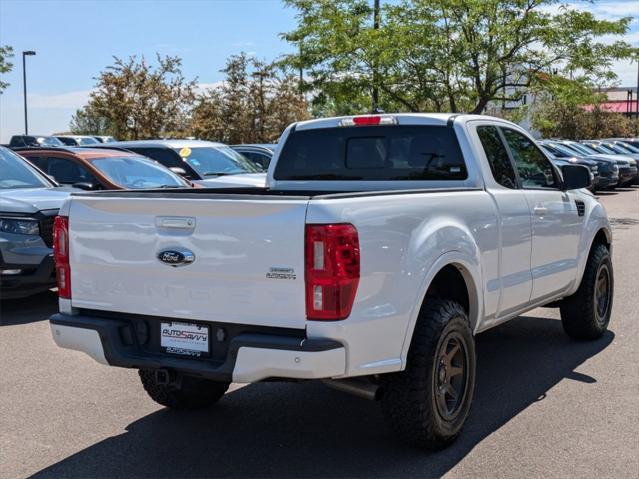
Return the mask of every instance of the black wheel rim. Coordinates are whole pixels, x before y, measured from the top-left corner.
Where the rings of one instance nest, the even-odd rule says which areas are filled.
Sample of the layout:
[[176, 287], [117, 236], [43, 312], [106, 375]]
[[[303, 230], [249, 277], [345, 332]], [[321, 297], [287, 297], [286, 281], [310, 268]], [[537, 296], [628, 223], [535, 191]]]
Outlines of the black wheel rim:
[[604, 323], [606, 320], [610, 302], [610, 272], [607, 265], [604, 264], [600, 266], [597, 274], [594, 291], [594, 303], [596, 316], [599, 323]]
[[468, 353], [463, 337], [455, 331], [448, 334], [440, 344], [434, 371], [434, 389], [437, 411], [441, 418], [447, 421], [453, 420], [461, 410], [466, 394], [468, 375]]

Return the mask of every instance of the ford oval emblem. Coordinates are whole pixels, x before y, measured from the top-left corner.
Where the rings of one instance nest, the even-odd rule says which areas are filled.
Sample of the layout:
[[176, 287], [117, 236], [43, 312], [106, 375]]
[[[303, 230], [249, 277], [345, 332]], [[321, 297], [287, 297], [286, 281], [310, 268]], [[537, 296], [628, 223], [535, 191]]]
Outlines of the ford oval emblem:
[[163, 263], [175, 267], [188, 265], [194, 262], [195, 256], [190, 250], [179, 248], [169, 249], [159, 252], [157, 258]]

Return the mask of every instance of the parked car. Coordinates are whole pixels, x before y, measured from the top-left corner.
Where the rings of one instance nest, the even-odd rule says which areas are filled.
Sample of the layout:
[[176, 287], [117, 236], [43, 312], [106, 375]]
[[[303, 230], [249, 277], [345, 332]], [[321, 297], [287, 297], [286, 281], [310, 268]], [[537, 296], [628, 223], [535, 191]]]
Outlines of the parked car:
[[73, 147], [52, 149], [40, 148], [18, 149], [19, 153], [29, 161], [63, 185], [68, 185], [86, 190], [113, 189], [132, 189], [175, 188], [192, 187], [191, 183], [153, 160], [128, 151], [115, 149], [94, 149]]
[[618, 185], [620, 186], [632, 181], [636, 175], [636, 172], [630, 164], [631, 158], [626, 158], [613, 153], [602, 153], [599, 151], [586, 144], [570, 140], [552, 140], [566, 146], [576, 152], [579, 152], [588, 157], [596, 155], [602, 158], [614, 160], [619, 168], [618, 174], [619, 178]]
[[617, 142], [608, 141], [604, 140], [581, 140], [580, 144], [581, 143], [590, 146], [590, 147], [599, 151], [617, 155], [621, 155], [625, 157], [629, 157], [635, 160], [639, 158], [639, 153], [634, 152], [630, 150], [631, 147], [626, 147], [622, 145]]
[[573, 150], [565, 145], [549, 140], [543, 140], [539, 142], [542, 149], [554, 156], [558, 160], [567, 161], [571, 163], [579, 164], [582, 160], [595, 162], [597, 166], [597, 176], [595, 179], [594, 191], [603, 190], [613, 188], [619, 183], [619, 168], [616, 160], [596, 155], [586, 156]]
[[55, 272], [52, 247], [53, 241], [53, 223], [60, 207], [69, 194], [22, 158], [7, 148], [0, 147], [0, 300], [23, 297], [55, 287]]
[[630, 139], [616, 138], [611, 138], [607, 139], [600, 140], [604, 142], [609, 142], [621, 146], [629, 151], [634, 154], [639, 154], [639, 138], [635, 139], [629, 138]]
[[633, 146], [634, 148], [639, 149], [639, 137], [634, 137], [632, 138], [625, 138], [617, 139], [615, 140], [620, 140], [624, 142], [624, 144]]
[[598, 188], [601, 189], [604, 182], [600, 177], [598, 170], [598, 165], [596, 161], [576, 156], [566, 156], [562, 153], [551, 146], [543, 142], [538, 142], [541, 149], [559, 169], [567, 164], [579, 164], [584, 166], [590, 170], [592, 177], [592, 186], [588, 189], [594, 193]]
[[110, 143], [118, 141], [112, 136], [94, 136], [95, 139], [99, 141], [97, 142], [104, 143]]
[[260, 166], [262, 169], [267, 170], [277, 145], [275, 144], [242, 144], [238, 145], [230, 145], [233, 149]]
[[[609, 324], [613, 295], [611, 230], [604, 208], [590, 192], [590, 171], [581, 165], [565, 164], [561, 175], [524, 129], [505, 120], [477, 115], [425, 114], [385, 114], [324, 119], [297, 123], [286, 130], [268, 170], [268, 187], [220, 194], [207, 189], [158, 192], [105, 192], [74, 196], [65, 203], [56, 222], [56, 261], [60, 271], [60, 312], [50, 318], [53, 337], [58, 346], [83, 351], [103, 364], [138, 369], [145, 390], [156, 402], [171, 408], [209, 407], [223, 396], [231, 382], [324, 379], [328, 385], [381, 401], [386, 419], [402, 440], [420, 447], [442, 447], [456, 439], [469, 413], [475, 382], [475, 334], [547, 303], [560, 306], [563, 327], [571, 338], [600, 338]], [[536, 374], [534, 364], [522, 375]]]
[[90, 146], [95, 145], [100, 143], [96, 138], [92, 136], [80, 135], [56, 135], [55, 137], [62, 142], [65, 146]]
[[620, 181], [620, 186], [624, 187], [629, 186], [638, 181], [639, 175], [639, 170], [637, 167], [637, 161], [639, 158], [639, 154], [635, 154], [620, 145], [615, 144], [611, 142], [607, 142], [598, 140], [582, 140], [581, 143], [602, 153], [617, 155], [621, 159], [628, 162], [629, 172], [629, 179]]
[[256, 165], [226, 145], [212, 142], [196, 140], [141, 140], [110, 143], [102, 146], [108, 148], [114, 146], [126, 149], [148, 157], [157, 161], [173, 171], [198, 184], [205, 187], [223, 188], [242, 187], [264, 187], [266, 180], [266, 174]]
[[51, 136], [39, 135], [15, 135], [10, 138], [9, 148], [22, 147], [40, 146], [47, 147], [62, 147], [65, 145], [60, 140], [55, 137]]

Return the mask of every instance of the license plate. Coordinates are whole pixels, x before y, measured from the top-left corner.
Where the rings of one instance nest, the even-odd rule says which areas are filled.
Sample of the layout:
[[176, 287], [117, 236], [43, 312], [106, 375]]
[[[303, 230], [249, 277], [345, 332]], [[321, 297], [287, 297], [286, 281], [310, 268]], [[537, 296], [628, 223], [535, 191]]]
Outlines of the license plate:
[[199, 357], [208, 356], [209, 352], [209, 327], [204, 325], [180, 322], [161, 322], [161, 346], [166, 353], [178, 354]]

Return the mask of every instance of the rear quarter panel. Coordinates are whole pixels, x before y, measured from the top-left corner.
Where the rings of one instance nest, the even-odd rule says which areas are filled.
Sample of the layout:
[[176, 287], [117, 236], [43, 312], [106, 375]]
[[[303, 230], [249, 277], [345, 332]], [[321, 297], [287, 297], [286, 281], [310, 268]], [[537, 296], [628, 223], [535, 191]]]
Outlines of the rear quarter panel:
[[347, 375], [361, 375], [393, 371], [403, 368], [415, 321], [429, 283], [440, 268], [451, 262], [461, 267], [478, 293], [471, 292], [471, 321], [476, 329], [483, 315], [485, 301], [494, 302], [494, 298], [485, 297], [483, 283], [497, 279], [498, 249], [497, 217], [493, 202], [483, 190], [441, 191], [407, 194], [396, 194], [325, 200], [311, 200], [307, 213], [307, 223], [351, 223], [357, 228], [360, 242], [361, 277], [352, 313], [346, 320], [335, 322], [307, 321], [308, 337], [328, 337], [342, 341], [346, 346], [348, 354]]

